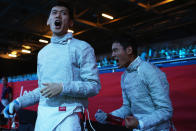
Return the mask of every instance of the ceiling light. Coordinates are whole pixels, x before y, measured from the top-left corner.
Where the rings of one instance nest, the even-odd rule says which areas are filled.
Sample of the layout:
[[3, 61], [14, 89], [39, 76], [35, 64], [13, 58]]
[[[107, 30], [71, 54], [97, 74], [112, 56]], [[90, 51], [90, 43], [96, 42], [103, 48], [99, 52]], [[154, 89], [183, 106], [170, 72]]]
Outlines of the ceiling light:
[[114, 19], [114, 17], [110, 15], [103, 13], [102, 12], [102, 16], [109, 19]]
[[30, 50], [22, 49], [22, 52], [25, 53], [31, 53], [31, 51]]
[[165, 0], [163, 1], [158, 3], [150, 6], [150, 8], [154, 8], [168, 3], [175, 1], [173, 0]]
[[26, 45], [22, 45], [23, 48], [27, 49], [31, 49], [31, 47]]
[[13, 57], [17, 57], [17, 55], [15, 54], [8, 54], [8, 56]]
[[74, 31], [70, 29], [68, 29], [68, 32], [74, 33]]
[[16, 55], [17, 53], [17, 51], [12, 51], [11, 53], [12, 55]]
[[47, 45], [48, 41], [48, 40], [39, 39], [39, 42], [46, 43]]

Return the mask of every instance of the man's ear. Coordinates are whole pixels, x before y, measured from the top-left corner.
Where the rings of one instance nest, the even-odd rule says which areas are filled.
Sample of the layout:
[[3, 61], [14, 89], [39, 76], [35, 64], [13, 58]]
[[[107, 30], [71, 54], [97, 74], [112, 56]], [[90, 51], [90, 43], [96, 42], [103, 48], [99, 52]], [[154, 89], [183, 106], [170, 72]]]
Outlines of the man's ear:
[[133, 50], [131, 46], [130, 46], [126, 48], [126, 51], [128, 55], [132, 54], [133, 52]]

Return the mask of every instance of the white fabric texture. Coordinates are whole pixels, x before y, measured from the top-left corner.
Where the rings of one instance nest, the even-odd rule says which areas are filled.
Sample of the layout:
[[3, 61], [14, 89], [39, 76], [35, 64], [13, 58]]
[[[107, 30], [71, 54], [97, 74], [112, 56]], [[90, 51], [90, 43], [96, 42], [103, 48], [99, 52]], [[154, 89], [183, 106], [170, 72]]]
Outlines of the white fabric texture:
[[77, 113], [75, 113], [71, 115], [66, 118], [58, 125], [56, 129], [53, 130], [57, 131], [65, 131], [65, 129], [69, 131], [81, 131], [80, 120]]
[[139, 58], [141, 57], [137, 57], [129, 66], [123, 74], [121, 80], [121, 84], [123, 100], [123, 105], [118, 109], [112, 112], [111, 114], [119, 117], [124, 118], [129, 115], [133, 115], [134, 116], [140, 121], [142, 121], [143, 125], [141, 130], [151, 131], [164, 130], [168, 130], [170, 127], [170, 120], [172, 116], [173, 111], [171, 103], [169, 96], [169, 85], [167, 81], [167, 79], [164, 73], [159, 69], [153, 65], [144, 61]]
[[[47, 45], [41, 49], [38, 55], [37, 69], [38, 81], [38, 85], [39, 87], [25, 95], [18, 98], [18, 100], [20, 103], [21, 107], [26, 107], [34, 104], [39, 102], [38, 115], [36, 123], [36, 127], [37, 131], [40, 129], [45, 129], [41, 126], [43, 126], [47, 129], [53, 130], [62, 121], [73, 112], [74, 108], [69, 111], [63, 112], [59, 112], [58, 109], [59, 106], [74, 107], [81, 106], [87, 108], [88, 106], [88, 97], [94, 96], [98, 94], [101, 87], [99, 78], [98, 69], [97, 69], [95, 56], [93, 48], [87, 43], [83, 41], [79, 40], [73, 38], [71, 33], [67, 33], [63, 38], [52, 37], [51, 43]], [[63, 91], [60, 95], [50, 98], [46, 98], [41, 95], [40, 90], [44, 87], [41, 83], [63, 83]]]
[[[66, 131], [72, 131], [76, 129], [79, 129], [80, 125], [78, 121], [79, 121], [79, 119], [77, 115], [76, 117], [77, 112], [81, 112], [82, 110], [81, 108], [77, 109], [77, 106], [68, 106], [66, 107], [66, 111], [58, 111], [58, 107], [49, 107], [39, 106], [38, 114], [39, 118], [38, 116], [36, 123], [35, 131], [54, 131], [58, 130], [61, 131], [62, 128], [66, 129]], [[71, 128], [71, 126], [69, 124], [73, 125], [74, 123], [75, 122], [76, 126]], [[71, 116], [73, 118], [68, 118]], [[76, 121], [70, 121], [72, 120], [76, 120]], [[45, 113], [42, 112], [45, 111]], [[68, 127], [70, 128], [65, 128]], [[69, 123], [66, 123], [67, 122]]]

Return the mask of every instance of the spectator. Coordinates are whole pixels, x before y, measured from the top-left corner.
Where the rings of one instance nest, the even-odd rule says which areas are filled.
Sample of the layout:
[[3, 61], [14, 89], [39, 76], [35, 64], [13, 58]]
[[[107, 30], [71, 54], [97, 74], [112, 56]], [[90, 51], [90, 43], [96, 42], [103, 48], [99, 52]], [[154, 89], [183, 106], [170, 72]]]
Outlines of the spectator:
[[8, 105], [12, 100], [12, 95], [13, 97], [12, 93], [12, 89], [9, 85], [8, 87], [8, 81], [7, 77], [2, 77], [2, 85], [3, 85], [2, 89], [1, 102], [4, 107]]

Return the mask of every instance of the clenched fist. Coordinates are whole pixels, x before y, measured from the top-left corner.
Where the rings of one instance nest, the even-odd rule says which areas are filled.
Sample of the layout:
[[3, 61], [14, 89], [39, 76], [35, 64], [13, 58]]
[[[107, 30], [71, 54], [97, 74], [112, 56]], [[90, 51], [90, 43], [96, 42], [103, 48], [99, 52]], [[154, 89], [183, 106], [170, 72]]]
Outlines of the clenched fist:
[[138, 120], [133, 116], [129, 116], [125, 118], [125, 126], [130, 129], [137, 129], [139, 124]]

